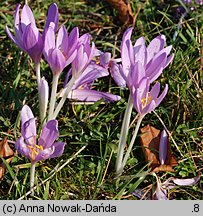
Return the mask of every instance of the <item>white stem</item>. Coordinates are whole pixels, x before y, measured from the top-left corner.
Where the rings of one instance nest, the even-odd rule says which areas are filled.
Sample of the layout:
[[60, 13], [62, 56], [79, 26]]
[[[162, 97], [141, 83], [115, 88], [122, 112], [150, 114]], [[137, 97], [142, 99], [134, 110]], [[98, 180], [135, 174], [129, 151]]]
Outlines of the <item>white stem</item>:
[[76, 80], [72, 77], [70, 81], [69, 81], [63, 96], [62, 97], [53, 114], [53, 119], [55, 119], [60, 111], [64, 104], [66, 99], [67, 99], [68, 96], [70, 91], [71, 91], [75, 81]]
[[34, 192], [33, 187], [34, 189], [34, 184], [35, 170], [36, 162], [31, 162], [30, 177], [30, 190], [32, 191], [31, 194], [33, 196], [34, 196]]
[[41, 80], [40, 69], [40, 63], [36, 64], [35, 65], [35, 69], [37, 81], [38, 91], [39, 106], [40, 114], [40, 118], [41, 124], [43, 122], [44, 118], [44, 117], [41, 112], [42, 106], [42, 102], [40, 98], [41, 98], [40, 93], [40, 84]]
[[127, 106], [125, 112], [123, 121], [120, 134], [119, 142], [118, 146], [118, 150], [116, 164], [116, 175], [117, 175], [121, 167], [122, 162], [123, 158], [124, 150], [127, 138], [127, 136], [129, 129], [130, 120], [133, 106], [133, 102], [131, 94], [130, 93], [128, 100]]
[[40, 71], [40, 63], [36, 64], [35, 65], [35, 69], [37, 80], [38, 90], [39, 90], [41, 78]]
[[119, 175], [121, 175], [128, 159], [133, 146], [138, 133], [138, 131], [140, 127], [142, 120], [144, 116], [142, 115], [143, 116], [139, 116], [135, 130], [129, 146], [126, 153], [122, 163], [122, 165], [119, 171], [118, 170]]
[[54, 119], [53, 116], [55, 106], [57, 93], [57, 87], [58, 83], [59, 75], [55, 75], [53, 76], [52, 85], [52, 89], [50, 102], [49, 107], [48, 120], [50, 120]]

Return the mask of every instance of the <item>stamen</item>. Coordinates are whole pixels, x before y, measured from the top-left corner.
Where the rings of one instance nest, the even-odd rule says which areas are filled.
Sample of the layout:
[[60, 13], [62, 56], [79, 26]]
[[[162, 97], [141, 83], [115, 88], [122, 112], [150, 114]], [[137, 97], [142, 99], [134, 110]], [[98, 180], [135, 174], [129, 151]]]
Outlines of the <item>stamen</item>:
[[144, 109], [152, 100], [153, 99], [151, 95], [150, 97], [150, 92], [147, 92], [146, 98], [142, 98], [141, 101], [142, 105], [142, 109]]
[[[43, 150], [43, 147], [35, 144], [32, 146], [28, 145], [28, 147], [31, 151], [30, 157], [31, 155], [32, 160], [34, 160], [39, 153], [40, 152]], [[39, 149], [39, 151], [36, 150]]]

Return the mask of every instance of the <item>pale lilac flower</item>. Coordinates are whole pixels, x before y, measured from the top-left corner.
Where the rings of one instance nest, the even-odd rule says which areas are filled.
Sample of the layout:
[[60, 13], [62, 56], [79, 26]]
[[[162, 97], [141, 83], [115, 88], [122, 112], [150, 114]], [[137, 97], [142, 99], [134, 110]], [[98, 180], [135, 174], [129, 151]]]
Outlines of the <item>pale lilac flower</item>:
[[145, 42], [145, 38], [143, 37], [139, 38], [134, 45], [132, 45], [131, 36], [133, 28], [128, 28], [130, 29], [127, 29], [123, 36], [122, 42], [121, 45], [122, 73], [123, 78], [126, 80], [130, 79], [129, 76], [133, 76], [128, 74], [133, 73], [139, 73], [135, 71], [131, 71], [135, 64], [139, 62], [142, 66], [145, 71], [145, 77], [149, 79], [150, 82], [152, 82], [158, 78], [161, 74], [164, 68], [166, 68], [172, 60], [173, 59], [173, 55], [168, 56], [172, 48], [172, 46], [167, 46], [169, 47], [164, 48], [166, 41], [166, 39], [164, 35], [157, 36], [157, 37], [153, 39], [147, 47], [146, 48]]
[[89, 101], [94, 102], [99, 100], [102, 98], [103, 98], [107, 101], [116, 101], [120, 100], [120, 96], [115, 95], [98, 91], [94, 90], [92, 90], [93, 81], [101, 77], [107, 76], [109, 75], [107, 71], [103, 70], [104, 69], [96, 65], [89, 65], [87, 68], [80, 76], [76, 81], [69, 95], [69, 98], [74, 99], [81, 101]]
[[[120, 96], [115, 95], [98, 91], [92, 89], [93, 84], [96, 79], [109, 75], [108, 71], [106, 69], [99, 65], [94, 62], [91, 62], [82, 74], [76, 79], [71, 91], [70, 92], [68, 96], [69, 99], [72, 99], [82, 101], [94, 102], [99, 100], [103, 98], [107, 101], [115, 101], [120, 100]], [[64, 96], [63, 95], [66, 89], [67, 81], [69, 77], [72, 73], [71, 69], [67, 75], [66, 80], [64, 84], [64, 88], [60, 96]]]
[[164, 182], [162, 183], [156, 174], [154, 174], [156, 178], [157, 182], [157, 186], [155, 191], [152, 197], [152, 199], [157, 200], [168, 200], [168, 190], [172, 189], [177, 186], [190, 186], [196, 184], [200, 179], [200, 174], [193, 178], [184, 179], [180, 179], [172, 177], [168, 179]]
[[82, 35], [79, 39], [77, 50], [77, 54], [75, 58], [72, 62], [72, 76], [76, 79], [80, 76], [87, 67], [92, 60], [93, 57], [95, 57], [95, 49], [96, 49], [94, 44], [93, 42], [91, 47], [90, 42], [90, 36], [87, 32], [86, 34]]
[[59, 30], [57, 37], [56, 39], [55, 32], [54, 28], [50, 24], [49, 27], [47, 31], [45, 36], [44, 47], [44, 51], [43, 53], [46, 60], [48, 62], [51, 69], [53, 73], [53, 75], [57, 75], [61, 73], [65, 67], [71, 63], [74, 59], [76, 57], [77, 51], [76, 49], [77, 47], [79, 35], [77, 27], [72, 30], [69, 36], [65, 27], [66, 26], [62, 26]]
[[65, 142], [56, 142], [55, 141], [59, 134], [58, 129], [58, 122], [55, 120], [51, 120], [46, 123], [42, 129], [39, 139], [38, 144], [37, 141], [37, 136], [35, 118], [30, 108], [26, 105], [24, 105], [21, 111], [21, 132], [22, 136], [19, 138], [15, 144], [16, 150], [21, 154], [28, 158], [31, 162], [34, 162], [47, 159], [50, 158], [54, 158], [59, 156], [63, 154]]
[[134, 107], [141, 117], [152, 111], [159, 105], [166, 95], [168, 90], [168, 85], [166, 84], [165, 88], [159, 97], [158, 96], [160, 92], [160, 84], [159, 82], [155, 83], [153, 87], [152, 87], [150, 91], [150, 82], [147, 80], [149, 79], [142, 79], [138, 87], [134, 88], [132, 86], [131, 92], [133, 100]]
[[7, 26], [6, 27], [6, 31], [11, 40], [19, 47], [24, 51], [27, 52], [34, 62], [37, 65], [40, 61], [43, 49], [43, 41], [38, 29], [37, 29], [34, 17], [32, 12], [28, 5], [24, 5], [22, 10], [21, 17], [20, 15], [20, 4], [18, 4], [15, 11], [14, 18], [15, 35], [14, 37]]

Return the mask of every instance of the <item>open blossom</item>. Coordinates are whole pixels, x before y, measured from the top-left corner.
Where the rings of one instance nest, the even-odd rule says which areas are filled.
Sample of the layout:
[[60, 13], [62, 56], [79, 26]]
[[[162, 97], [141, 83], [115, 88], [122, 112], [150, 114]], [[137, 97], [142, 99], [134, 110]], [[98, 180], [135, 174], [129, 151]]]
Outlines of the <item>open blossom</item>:
[[92, 89], [93, 82], [97, 79], [109, 75], [108, 71], [103, 68], [100, 66], [93, 63], [91, 63], [75, 82], [74, 86], [73, 86], [72, 90], [69, 94], [68, 98], [69, 98], [81, 101], [87, 101], [94, 102], [99, 100], [102, 98], [103, 98], [107, 101], [116, 101], [120, 100], [120, 96], [115, 95], [98, 91]]
[[[69, 99], [88, 102], [94, 102], [99, 100], [103, 98], [107, 101], [115, 101], [120, 100], [120, 96], [115, 95], [99, 91], [94, 90], [92, 89], [94, 81], [99, 78], [110, 75], [107, 69], [98, 64], [93, 61], [92, 61], [83, 72], [75, 81], [73, 86], [68, 96]], [[66, 79], [64, 83], [64, 88], [60, 96], [63, 96], [64, 92], [65, 92], [69, 77], [72, 75], [72, 68], [67, 74]]]
[[37, 144], [37, 139], [36, 124], [35, 122], [36, 120], [30, 108], [26, 105], [24, 105], [21, 111], [20, 118], [21, 116], [21, 131], [22, 135], [17, 141], [15, 144], [16, 150], [21, 154], [28, 158], [32, 162], [43, 160], [60, 156], [63, 153], [65, 144], [64, 142], [55, 142], [55, 141], [59, 134], [58, 129], [58, 122], [55, 120], [51, 120], [46, 123], [42, 129], [40, 136]]
[[189, 186], [194, 185], [200, 180], [200, 176], [202, 175], [199, 174], [195, 177], [194, 178], [182, 179], [172, 177], [167, 179], [166, 181], [162, 183], [156, 174], [154, 174], [156, 178], [157, 182], [157, 185], [156, 189], [153, 194], [152, 199], [155, 200], [168, 200], [168, 190], [175, 188], [173, 187], [182, 186]]
[[24, 51], [28, 53], [36, 65], [37, 64], [38, 64], [41, 58], [42, 53], [43, 49], [43, 41], [39, 31], [37, 27], [36, 26], [35, 20], [32, 12], [28, 5], [24, 5], [22, 10], [21, 17], [20, 14], [20, 4], [18, 4], [15, 11], [14, 18], [15, 35], [14, 37], [7, 26], [6, 27], [6, 31], [11, 40], [19, 47]]
[[155, 83], [151, 90], [150, 89], [150, 83], [147, 79], [143, 79], [140, 83], [138, 88], [132, 89], [132, 93], [133, 103], [135, 108], [138, 113], [143, 116], [152, 111], [159, 105], [166, 95], [168, 90], [168, 85], [166, 84], [165, 88], [159, 97], [158, 96], [160, 92], [160, 84], [159, 82]]
[[141, 69], [144, 73], [144, 75], [151, 83], [157, 79], [161, 74], [164, 68], [166, 68], [173, 59], [173, 54], [169, 56], [172, 46], [165, 47], [166, 39], [164, 35], [160, 35], [153, 39], [146, 48], [145, 41], [144, 37], [139, 38], [133, 46], [131, 39], [132, 28], [128, 28], [124, 34], [121, 45], [121, 55], [122, 65], [120, 68], [119, 66], [121, 77], [126, 81], [127, 85], [132, 76], [140, 76], [135, 74], [140, 72], [136, 70], [135, 65], [139, 65], [138, 69], [142, 68]]
[[50, 23], [49, 27], [46, 33], [44, 43], [44, 51], [43, 53], [46, 60], [48, 62], [51, 69], [53, 73], [53, 75], [57, 75], [61, 73], [64, 68], [68, 65], [75, 59], [77, 52], [77, 47], [79, 35], [77, 27], [73, 29], [69, 36], [65, 26], [61, 26], [58, 33], [57, 37], [56, 39], [54, 27], [56, 26], [51, 24], [53, 23]]

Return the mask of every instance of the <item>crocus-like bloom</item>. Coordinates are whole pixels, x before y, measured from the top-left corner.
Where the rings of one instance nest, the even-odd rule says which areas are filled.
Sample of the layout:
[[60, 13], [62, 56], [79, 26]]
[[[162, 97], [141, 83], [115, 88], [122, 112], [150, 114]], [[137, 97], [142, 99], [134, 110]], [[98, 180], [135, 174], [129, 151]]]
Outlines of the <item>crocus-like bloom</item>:
[[101, 66], [94, 64], [90, 64], [86, 69], [75, 82], [74, 86], [73, 86], [72, 90], [69, 94], [69, 98], [81, 101], [89, 101], [94, 102], [99, 100], [102, 98], [103, 98], [107, 101], [116, 101], [120, 100], [120, 96], [115, 95], [98, 91], [94, 90], [91, 89], [93, 83], [95, 79], [97, 79], [101, 77], [108, 76], [109, 74], [107, 70], [104, 70]]
[[19, 47], [24, 51], [27, 52], [34, 62], [37, 65], [40, 61], [43, 49], [43, 41], [39, 31], [36, 26], [34, 17], [32, 12], [28, 5], [24, 5], [22, 11], [21, 16], [19, 15], [20, 5], [21, 4], [18, 4], [15, 11], [14, 18], [15, 36], [12, 35], [8, 27], [6, 25], [6, 31], [11, 40]]
[[77, 27], [72, 30], [69, 36], [65, 27], [64, 25], [60, 28], [56, 40], [55, 33], [55, 24], [51, 22], [47, 31], [45, 35], [44, 46], [44, 51], [43, 53], [45, 58], [49, 64], [50, 67], [53, 73], [53, 75], [57, 75], [61, 73], [63, 69], [73, 61], [76, 56], [77, 52], [77, 47], [79, 35]]
[[160, 90], [160, 84], [159, 82], [155, 83], [151, 90], [150, 89], [150, 82], [147, 80], [149, 79], [142, 79], [138, 87], [134, 88], [132, 86], [131, 92], [133, 99], [133, 103], [136, 110], [139, 114], [143, 116], [152, 111], [159, 105], [164, 98], [167, 93], [168, 89], [168, 85], [166, 84], [165, 88], [159, 97], [158, 97]]
[[87, 32], [86, 34], [82, 35], [79, 39], [77, 50], [77, 54], [75, 58], [72, 63], [72, 76], [76, 79], [80, 76], [87, 67], [91, 61], [95, 54], [95, 46], [93, 42], [91, 47], [90, 42], [90, 36]]
[[157, 183], [156, 188], [153, 194], [152, 195], [150, 191], [146, 192], [142, 189], [137, 188], [131, 193], [135, 196], [141, 199], [150, 200], [169, 200], [168, 194], [168, 190], [175, 188], [173, 187], [182, 186], [188, 186], [195, 185], [200, 179], [200, 174], [193, 178], [184, 179], [180, 179], [172, 177], [167, 179], [166, 181], [162, 183], [159, 178], [154, 172], [153, 174], [156, 178]]
[[[85, 70], [79, 77], [79, 78], [75, 80], [73, 87], [68, 96], [69, 99], [71, 99], [88, 102], [94, 102], [99, 100], [103, 98], [107, 101], [115, 101], [120, 100], [120, 96], [115, 95], [98, 91], [92, 89], [93, 82], [97, 79], [106, 76], [110, 75], [109, 74], [107, 69], [97, 64], [93, 61], [88, 66]], [[71, 75], [72, 74], [72, 70], [70, 70], [66, 76], [66, 80], [64, 84], [64, 88], [60, 96], [63, 96], [64, 92], [66, 89], [67, 81]]]
[[161, 183], [161, 182], [158, 177], [154, 174], [156, 178], [157, 182], [157, 186], [155, 191], [152, 197], [152, 199], [157, 200], [168, 200], [168, 190], [171, 189], [172, 189], [177, 186], [190, 186], [196, 184], [200, 179], [200, 174], [193, 178], [183, 179], [174, 178], [172, 177], [166, 180], [165, 182]]
[[130, 29], [127, 29], [123, 36], [122, 42], [121, 45], [121, 51], [122, 67], [121, 74], [125, 80], [128, 80], [134, 75], [130, 75], [130, 73], [138, 73], [137, 71], [131, 70], [133, 69], [135, 64], [139, 63], [143, 69], [145, 73], [145, 77], [151, 82], [155, 81], [160, 75], [162, 73], [163, 69], [167, 67], [170, 62], [172, 61], [173, 55], [168, 56], [172, 48], [172, 46], [167, 46], [169, 47], [164, 48], [166, 41], [166, 39], [164, 35], [157, 36], [157, 37], [153, 39], [147, 47], [145, 45], [145, 41], [144, 37], [139, 38], [134, 45], [132, 45], [131, 36], [133, 28], [128, 28]]
[[30, 108], [26, 105], [24, 105], [21, 111], [20, 118], [21, 116], [21, 131], [22, 135], [17, 141], [15, 144], [16, 150], [20, 153], [26, 157], [30, 159], [31, 162], [34, 162], [47, 159], [50, 158], [54, 158], [59, 156], [63, 154], [65, 142], [56, 142], [55, 141], [59, 134], [58, 129], [58, 122], [55, 120], [51, 120], [46, 123], [42, 129], [39, 139], [38, 144], [37, 142], [37, 138], [36, 127], [35, 118]]

